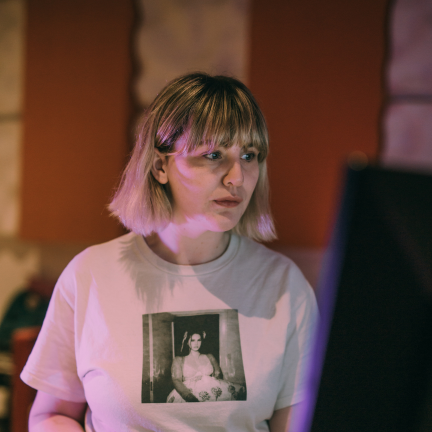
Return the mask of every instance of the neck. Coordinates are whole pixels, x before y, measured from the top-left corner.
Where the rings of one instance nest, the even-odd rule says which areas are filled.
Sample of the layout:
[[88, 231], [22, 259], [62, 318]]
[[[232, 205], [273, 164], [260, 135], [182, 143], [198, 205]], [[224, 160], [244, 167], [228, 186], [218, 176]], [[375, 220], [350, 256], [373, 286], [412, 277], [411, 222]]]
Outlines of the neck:
[[190, 350], [189, 356], [194, 357], [198, 357], [200, 356], [200, 352], [198, 351], [196, 351]]
[[147, 244], [154, 253], [164, 260], [174, 264], [183, 265], [194, 265], [203, 264], [215, 260], [224, 253], [228, 246], [230, 236], [228, 232], [215, 232], [207, 231], [200, 233], [189, 232], [171, 223], [162, 231], [158, 233], [154, 233], [145, 239]]

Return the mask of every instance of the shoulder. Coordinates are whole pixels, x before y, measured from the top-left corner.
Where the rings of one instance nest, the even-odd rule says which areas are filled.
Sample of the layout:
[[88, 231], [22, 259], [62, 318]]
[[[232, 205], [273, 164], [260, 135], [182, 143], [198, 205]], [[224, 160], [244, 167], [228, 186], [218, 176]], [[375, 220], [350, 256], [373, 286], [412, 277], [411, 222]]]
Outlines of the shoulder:
[[310, 297], [313, 293], [310, 285], [297, 265], [288, 257], [248, 238], [244, 237], [240, 237], [240, 245], [238, 254], [239, 262], [244, 274], [253, 272], [256, 278], [266, 281], [266, 290], [272, 286], [283, 291], [289, 290], [292, 295], [297, 295], [301, 297]]
[[238, 254], [241, 259], [256, 263], [259, 262], [261, 267], [284, 268], [296, 267], [295, 263], [288, 257], [280, 253], [270, 249], [264, 245], [256, 242], [253, 240], [242, 236], [238, 238], [240, 244]]
[[208, 359], [212, 365], [218, 365], [218, 363], [216, 359], [213, 355], [209, 353], [210, 354], [205, 354]]
[[101, 261], [106, 264], [119, 259], [124, 254], [130, 249], [133, 248], [137, 235], [134, 233], [129, 233], [104, 243], [91, 246], [87, 248], [80, 253], [69, 263], [68, 267], [74, 270], [84, 268], [89, 265], [96, 264]]
[[138, 254], [136, 245], [138, 236], [134, 233], [130, 233], [104, 243], [90, 246], [74, 257], [66, 267], [59, 279], [78, 278], [85, 279], [89, 277], [97, 278], [98, 274], [107, 277], [112, 274], [118, 273], [121, 268], [125, 269], [135, 262], [141, 261]]
[[131, 261], [134, 251], [134, 246], [137, 235], [133, 233], [129, 233], [108, 242], [88, 247], [72, 259], [63, 271], [58, 280], [57, 285], [59, 290], [64, 291], [74, 291], [77, 286], [85, 286], [90, 284], [92, 280], [102, 277], [107, 280], [114, 274], [119, 273], [119, 268], [125, 267], [125, 261]]

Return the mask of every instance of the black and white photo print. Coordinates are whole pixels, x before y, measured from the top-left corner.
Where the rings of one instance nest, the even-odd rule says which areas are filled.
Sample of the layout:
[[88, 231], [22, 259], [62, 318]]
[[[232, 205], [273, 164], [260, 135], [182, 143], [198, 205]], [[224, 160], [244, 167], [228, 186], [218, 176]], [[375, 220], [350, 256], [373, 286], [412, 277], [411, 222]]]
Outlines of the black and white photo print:
[[197, 402], [246, 401], [246, 384], [242, 357], [237, 310], [227, 309], [223, 310], [160, 313], [143, 315], [143, 364], [142, 387], [142, 403], [174, 403]]

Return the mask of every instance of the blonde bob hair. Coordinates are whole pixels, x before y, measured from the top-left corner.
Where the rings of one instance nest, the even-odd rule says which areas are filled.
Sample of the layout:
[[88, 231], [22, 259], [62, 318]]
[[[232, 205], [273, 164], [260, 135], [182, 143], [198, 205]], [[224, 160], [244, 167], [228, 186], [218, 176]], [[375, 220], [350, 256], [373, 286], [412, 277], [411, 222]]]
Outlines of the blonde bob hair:
[[[205, 142], [212, 151], [220, 146], [229, 147], [235, 144], [243, 147], [254, 146], [258, 151], [259, 177], [256, 187], [246, 210], [232, 232], [260, 241], [269, 241], [276, 238], [274, 225], [269, 206], [269, 188], [266, 165], [266, 159], [269, 150], [267, 126], [263, 115], [254, 97], [245, 85], [233, 78], [225, 76], [213, 76], [203, 73], [192, 73], [180, 77], [169, 83], [159, 94], [148, 108], [139, 124], [135, 147], [123, 174], [118, 188], [109, 206], [112, 215], [118, 218], [126, 228], [144, 236], [160, 231], [170, 222], [172, 215], [172, 204], [168, 185], [162, 185], [154, 177], [151, 170], [156, 148], [159, 152], [169, 155], [192, 151]], [[186, 132], [188, 137], [182, 149], [174, 149], [176, 141]]]

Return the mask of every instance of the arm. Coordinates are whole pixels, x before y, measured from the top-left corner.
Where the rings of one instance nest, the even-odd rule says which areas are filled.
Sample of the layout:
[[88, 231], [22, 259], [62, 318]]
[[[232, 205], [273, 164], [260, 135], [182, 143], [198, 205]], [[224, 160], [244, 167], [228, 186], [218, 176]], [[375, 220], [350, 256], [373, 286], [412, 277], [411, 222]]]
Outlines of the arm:
[[176, 357], [173, 362], [171, 370], [173, 383], [175, 388], [182, 398], [188, 402], [200, 402], [187, 387], [183, 384], [182, 361], [180, 357]]
[[87, 404], [72, 402], [60, 399], [44, 392], [38, 391], [37, 395], [30, 412], [29, 419], [29, 432], [83, 432], [84, 415]]
[[214, 371], [212, 375], [216, 378], [219, 379], [223, 379], [223, 375], [220, 367], [217, 361], [213, 355], [211, 354], [207, 354], [207, 356], [209, 359], [213, 367]]
[[291, 407], [287, 407], [274, 411], [269, 423], [270, 432], [287, 432], [290, 420], [291, 411]]

